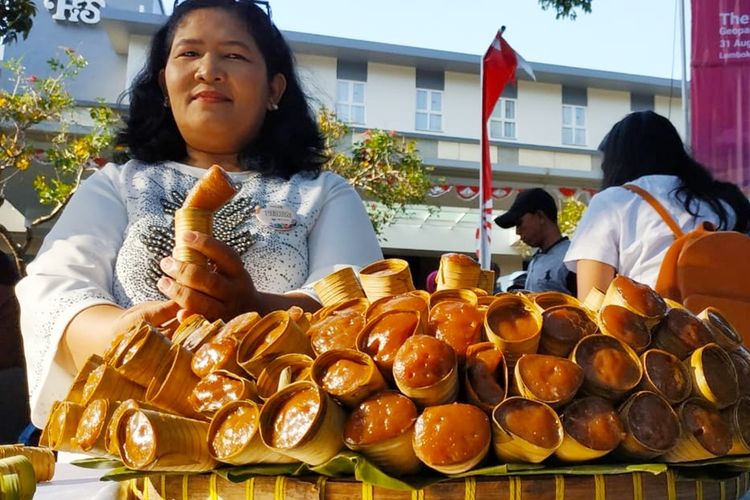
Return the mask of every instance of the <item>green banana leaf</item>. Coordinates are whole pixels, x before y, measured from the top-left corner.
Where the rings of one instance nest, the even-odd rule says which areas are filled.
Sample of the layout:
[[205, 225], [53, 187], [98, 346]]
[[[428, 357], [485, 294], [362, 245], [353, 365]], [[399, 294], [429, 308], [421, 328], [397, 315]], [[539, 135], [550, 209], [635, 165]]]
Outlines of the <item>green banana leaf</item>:
[[93, 469], [109, 469], [122, 468], [124, 464], [120, 460], [113, 458], [94, 457], [96, 458], [89, 458], [74, 460], [70, 462], [71, 464], [82, 468]]

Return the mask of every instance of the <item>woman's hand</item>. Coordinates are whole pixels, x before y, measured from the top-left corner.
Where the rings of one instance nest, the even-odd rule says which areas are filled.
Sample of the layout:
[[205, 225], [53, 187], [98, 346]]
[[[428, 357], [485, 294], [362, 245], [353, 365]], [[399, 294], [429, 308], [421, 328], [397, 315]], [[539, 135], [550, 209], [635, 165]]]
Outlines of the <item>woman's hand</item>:
[[185, 245], [203, 254], [212, 262], [214, 269], [180, 261], [170, 257], [164, 258], [159, 265], [167, 276], [161, 278], [158, 283], [159, 290], [178, 304], [181, 309], [177, 319], [182, 320], [192, 313], [200, 314], [210, 320], [222, 319], [227, 320], [247, 311], [261, 311], [262, 305], [261, 294], [257, 291], [249, 274], [245, 269], [239, 256], [231, 247], [211, 236], [193, 231], [185, 231], [181, 236]]

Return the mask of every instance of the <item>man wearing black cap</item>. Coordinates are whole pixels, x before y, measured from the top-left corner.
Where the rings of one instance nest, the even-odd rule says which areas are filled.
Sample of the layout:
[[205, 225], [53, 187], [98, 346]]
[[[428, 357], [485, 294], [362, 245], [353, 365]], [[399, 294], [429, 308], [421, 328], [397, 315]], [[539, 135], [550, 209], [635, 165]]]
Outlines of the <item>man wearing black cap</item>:
[[552, 196], [542, 189], [536, 188], [522, 191], [507, 212], [494, 220], [499, 226], [506, 229], [516, 226], [516, 233], [525, 244], [538, 249], [529, 263], [525, 285], [525, 289], [532, 292], [551, 291], [559, 291], [576, 296], [576, 276], [567, 269], [563, 261], [570, 243], [567, 237], [563, 237], [557, 224], [557, 206]]

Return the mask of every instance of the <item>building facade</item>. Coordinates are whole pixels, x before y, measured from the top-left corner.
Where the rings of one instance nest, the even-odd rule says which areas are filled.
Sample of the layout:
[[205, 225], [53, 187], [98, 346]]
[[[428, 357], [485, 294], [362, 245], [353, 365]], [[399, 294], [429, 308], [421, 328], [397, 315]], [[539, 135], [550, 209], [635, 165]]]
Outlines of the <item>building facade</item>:
[[[439, 254], [449, 251], [474, 253], [478, 213], [480, 111], [479, 56], [294, 32], [283, 32], [297, 58], [300, 77], [314, 107], [332, 108], [353, 129], [352, 141], [367, 129], [386, 129], [416, 141], [424, 164], [433, 167], [437, 179], [427, 203], [441, 208], [432, 212], [427, 205], [414, 207], [385, 232], [382, 242], [385, 255], [401, 255], [421, 263], [421, 275], [436, 265]], [[632, 110], [650, 109], [669, 117], [681, 131], [679, 83], [674, 80], [535, 63], [531, 63], [536, 79], [520, 73], [518, 82], [507, 87], [494, 110], [489, 126], [496, 215], [507, 209], [520, 188], [544, 187], [559, 198], [572, 195], [586, 199], [598, 187], [601, 176], [597, 146], [613, 124]], [[113, 105], [124, 105], [123, 93], [142, 65], [151, 36], [166, 18], [159, 0], [115, 0], [83, 2], [90, 12], [73, 11], [70, 0], [40, 0], [33, 30], [28, 39], [5, 48], [4, 59], [22, 57], [29, 72], [44, 73], [46, 60], [61, 46], [72, 47], [90, 62], [70, 89], [83, 108], [99, 97]], [[493, 259], [506, 273], [521, 267], [521, 258], [514, 246], [515, 232], [494, 227], [492, 234]], [[12, 203], [26, 214], [33, 193], [27, 186], [18, 188]]]

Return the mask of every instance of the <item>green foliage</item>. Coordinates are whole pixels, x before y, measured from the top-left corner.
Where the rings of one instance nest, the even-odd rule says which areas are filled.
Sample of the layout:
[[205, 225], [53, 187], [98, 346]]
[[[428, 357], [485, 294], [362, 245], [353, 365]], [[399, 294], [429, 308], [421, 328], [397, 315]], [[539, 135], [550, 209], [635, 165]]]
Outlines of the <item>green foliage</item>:
[[415, 141], [399, 137], [395, 133], [378, 130], [369, 130], [364, 133], [363, 139], [354, 143], [350, 151], [345, 153], [335, 149], [341, 139], [349, 133], [348, 127], [337, 119], [334, 113], [326, 109], [322, 109], [318, 116], [320, 128], [326, 140], [327, 151], [330, 159], [324, 168], [340, 175], [359, 191], [365, 199], [369, 216], [375, 230], [378, 235], [399, 216], [405, 214], [407, 205], [423, 203], [433, 180], [429, 175], [433, 168], [424, 166], [417, 150]]
[[556, 12], [556, 19], [567, 18], [575, 20], [577, 16], [576, 8], [580, 8], [584, 13], [590, 13], [592, 0], [538, 0], [543, 10], [546, 10], [552, 7]]
[[[75, 117], [76, 109], [75, 100], [66, 89], [66, 83], [75, 78], [87, 63], [83, 57], [71, 49], [64, 49], [64, 59], [53, 58], [47, 61], [51, 72], [49, 76], [41, 77], [26, 74], [26, 70], [19, 60], [11, 60], [5, 65], [11, 77], [11, 90], [0, 90], [0, 205], [4, 200], [4, 194], [9, 181], [21, 171], [26, 170], [33, 162], [48, 166], [48, 175], [37, 176], [33, 182], [41, 203], [50, 207], [49, 213], [32, 221], [24, 243], [14, 243], [7, 229], [0, 225], [0, 237], [14, 254], [19, 270], [23, 272], [22, 258], [31, 242], [30, 233], [32, 228], [55, 217], [68, 201], [77, 188], [85, 172], [95, 169], [102, 162], [101, 156], [110, 149], [115, 139], [114, 128], [119, 118], [115, 111], [100, 102], [90, 110], [85, 134], [74, 134], [70, 130], [80, 126]], [[44, 134], [38, 128], [45, 125], [54, 130]]]
[[0, 0], [0, 44], [12, 43], [16, 41], [19, 35], [26, 39], [32, 27], [33, 19], [37, 12], [33, 0]]

